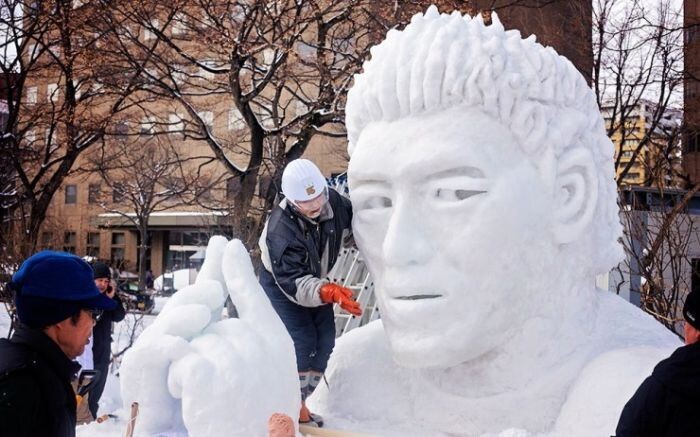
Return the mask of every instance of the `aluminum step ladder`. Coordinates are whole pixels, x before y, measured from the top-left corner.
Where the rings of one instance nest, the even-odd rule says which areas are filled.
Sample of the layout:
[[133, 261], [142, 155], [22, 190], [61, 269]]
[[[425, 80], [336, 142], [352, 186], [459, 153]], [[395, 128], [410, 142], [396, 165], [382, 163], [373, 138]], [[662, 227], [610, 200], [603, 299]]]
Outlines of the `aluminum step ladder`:
[[343, 248], [336, 262], [328, 276], [331, 281], [352, 290], [355, 298], [364, 313], [359, 317], [353, 316], [340, 308], [338, 304], [334, 305], [336, 332], [337, 337], [353, 329], [366, 324], [381, 317], [378, 309], [374, 289], [374, 283], [364, 261], [364, 259], [358, 250], [353, 248]]

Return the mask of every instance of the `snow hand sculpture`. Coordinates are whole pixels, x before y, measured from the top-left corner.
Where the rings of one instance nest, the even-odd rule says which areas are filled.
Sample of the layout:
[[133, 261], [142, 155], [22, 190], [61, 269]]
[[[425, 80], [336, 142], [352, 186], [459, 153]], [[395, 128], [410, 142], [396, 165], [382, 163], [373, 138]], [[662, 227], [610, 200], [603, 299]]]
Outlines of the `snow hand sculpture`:
[[[152, 324], [143, 333], [125, 356], [120, 370], [122, 396], [125, 406], [136, 400], [140, 405], [137, 432], [148, 435], [167, 432], [193, 436], [266, 436], [268, 420], [273, 413], [283, 413], [295, 418], [299, 410], [298, 382], [292, 341], [258, 283], [246, 250], [240, 241], [217, 236], [210, 239], [204, 264], [195, 283], [175, 293]], [[231, 297], [239, 312], [239, 319], [221, 319], [227, 294]]]

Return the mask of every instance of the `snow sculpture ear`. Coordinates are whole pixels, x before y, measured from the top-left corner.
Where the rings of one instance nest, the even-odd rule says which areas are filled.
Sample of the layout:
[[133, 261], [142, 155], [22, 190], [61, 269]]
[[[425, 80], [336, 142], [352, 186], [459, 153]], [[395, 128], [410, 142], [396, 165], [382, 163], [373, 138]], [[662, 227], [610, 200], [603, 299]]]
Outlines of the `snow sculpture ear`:
[[556, 241], [560, 244], [566, 244], [577, 240], [581, 237], [591, 220], [597, 203], [598, 187], [592, 154], [589, 150], [578, 147], [565, 152], [558, 160], [554, 194], [555, 198], [554, 225], [554, 234]]

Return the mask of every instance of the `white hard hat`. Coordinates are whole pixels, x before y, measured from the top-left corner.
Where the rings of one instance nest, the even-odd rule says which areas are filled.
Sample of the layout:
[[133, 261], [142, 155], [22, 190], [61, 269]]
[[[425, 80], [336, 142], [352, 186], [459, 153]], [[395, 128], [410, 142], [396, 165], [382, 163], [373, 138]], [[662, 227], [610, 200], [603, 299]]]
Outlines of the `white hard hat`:
[[318, 168], [312, 161], [305, 159], [297, 159], [288, 163], [282, 175], [282, 191], [286, 198], [292, 201], [305, 201], [313, 199], [323, 193], [326, 186], [326, 180]]

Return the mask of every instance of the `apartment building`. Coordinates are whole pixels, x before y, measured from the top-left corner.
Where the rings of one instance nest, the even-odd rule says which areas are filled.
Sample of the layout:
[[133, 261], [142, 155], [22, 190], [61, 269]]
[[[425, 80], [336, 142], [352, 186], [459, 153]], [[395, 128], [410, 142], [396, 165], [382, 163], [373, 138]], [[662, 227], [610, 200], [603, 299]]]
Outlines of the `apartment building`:
[[615, 162], [616, 178], [622, 178], [622, 184], [628, 186], [679, 187], [682, 182], [678, 175], [682, 172], [680, 133], [682, 113], [678, 108], [664, 108], [662, 114], [657, 113], [658, 106], [648, 101], [641, 101], [633, 107], [623, 109], [605, 106], [602, 110], [608, 132], [613, 131], [610, 136], [615, 148]]

